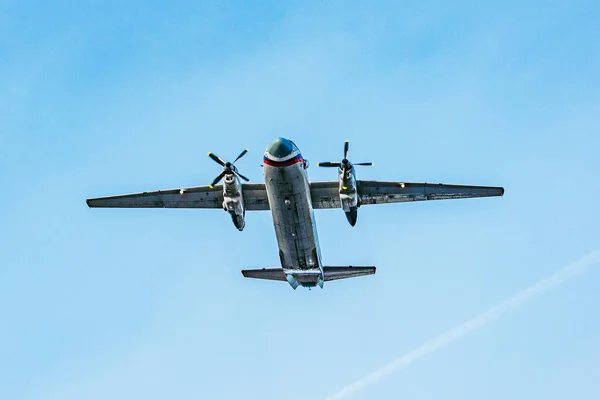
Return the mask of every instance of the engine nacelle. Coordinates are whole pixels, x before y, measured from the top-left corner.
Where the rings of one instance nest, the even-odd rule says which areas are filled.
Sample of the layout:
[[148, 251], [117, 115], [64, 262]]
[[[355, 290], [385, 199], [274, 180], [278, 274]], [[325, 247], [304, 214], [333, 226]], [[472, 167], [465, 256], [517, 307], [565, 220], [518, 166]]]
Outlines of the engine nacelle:
[[345, 213], [348, 221], [352, 227], [355, 225], [357, 220], [357, 210], [359, 206], [359, 197], [357, 191], [357, 186], [353, 167], [346, 170], [340, 170], [339, 177], [339, 191], [341, 206]]
[[238, 178], [232, 174], [227, 174], [225, 177], [223, 187], [223, 209], [229, 213], [236, 228], [240, 231], [244, 230], [245, 222], [245, 210], [243, 202], [242, 190], [242, 186]]
[[357, 188], [357, 183], [354, 170], [354, 166], [372, 166], [373, 162], [364, 162], [352, 164], [348, 159], [349, 142], [347, 139], [344, 144], [344, 156], [341, 162], [325, 162], [316, 164], [321, 167], [338, 167], [339, 191], [341, 207], [344, 211], [349, 222], [353, 226], [355, 225], [357, 218], [357, 210], [360, 206], [361, 200]]

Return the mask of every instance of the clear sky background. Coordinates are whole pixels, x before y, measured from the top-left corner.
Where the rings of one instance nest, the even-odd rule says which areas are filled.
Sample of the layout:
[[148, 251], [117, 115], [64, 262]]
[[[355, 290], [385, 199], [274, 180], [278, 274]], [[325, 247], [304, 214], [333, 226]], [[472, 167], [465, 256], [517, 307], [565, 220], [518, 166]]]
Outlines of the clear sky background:
[[[597, 1], [408, 2], [316, 1], [292, 2], [88, 2], [2, 1], [0, 8], [0, 399], [321, 399], [402, 354], [474, 316], [600, 246], [600, 6]], [[341, 159], [344, 139], [350, 139], [350, 159], [376, 163], [359, 171], [359, 178], [505, 186], [505, 197], [361, 207], [357, 227], [351, 228], [340, 209], [316, 212], [324, 263], [331, 265], [377, 265], [377, 275], [326, 284], [323, 290], [292, 290], [287, 284], [243, 279], [240, 269], [279, 266], [270, 212], [248, 213], [246, 229], [239, 233], [222, 210], [133, 210], [87, 209], [85, 198], [207, 184], [221, 171], [206, 151], [231, 159], [247, 146], [251, 152], [238, 164], [241, 172], [260, 183], [263, 149], [277, 136], [292, 138], [312, 165], [308, 173], [312, 180], [336, 179], [334, 170], [315, 168], [316, 162]], [[593, 270], [357, 394], [354, 399], [600, 399], [600, 267]]]

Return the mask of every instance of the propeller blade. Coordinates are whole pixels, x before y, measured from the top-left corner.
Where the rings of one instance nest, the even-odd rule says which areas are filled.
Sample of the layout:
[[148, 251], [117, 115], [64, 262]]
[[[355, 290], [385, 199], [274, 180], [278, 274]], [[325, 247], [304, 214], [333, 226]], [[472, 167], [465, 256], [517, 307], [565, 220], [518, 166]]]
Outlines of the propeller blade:
[[319, 167], [338, 167], [338, 169], [341, 165], [341, 163], [337, 162], [323, 162], [316, 165]]
[[374, 164], [371, 162], [365, 162], [363, 163], [355, 163], [352, 165], [359, 166], [371, 166]]
[[344, 159], [348, 159], [347, 158], [349, 147], [349, 142], [350, 141], [346, 140], [344, 146]]
[[225, 166], [225, 162], [219, 158], [219, 157], [214, 154], [210, 152], [208, 154], [209, 157], [222, 166]]
[[233, 162], [232, 164], [234, 164], [248, 152], [248, 149], [244, 149]]
[[227, 172], [226, 170], [223, 170], [213, 181], [209, 186], [212, 188], [215, 185], [224, 177]]
[[251, 181], [249, 179], [238, 172], [236, 171], [233, 172], [239, 177], [247, 182]]

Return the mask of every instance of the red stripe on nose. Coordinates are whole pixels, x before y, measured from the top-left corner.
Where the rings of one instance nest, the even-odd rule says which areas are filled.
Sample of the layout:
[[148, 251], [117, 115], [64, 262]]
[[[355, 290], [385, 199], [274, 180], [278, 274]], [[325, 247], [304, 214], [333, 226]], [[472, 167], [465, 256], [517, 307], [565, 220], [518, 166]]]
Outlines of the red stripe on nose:
[[300, 162], [304, 162], [304, 160], [301, 155], [299, 155], [289, 160], [280, 162], [269, 159], [265, 156], [263, 162], [264, 160], [264, 164], [275, 167], [285, 167], [293, 165]]

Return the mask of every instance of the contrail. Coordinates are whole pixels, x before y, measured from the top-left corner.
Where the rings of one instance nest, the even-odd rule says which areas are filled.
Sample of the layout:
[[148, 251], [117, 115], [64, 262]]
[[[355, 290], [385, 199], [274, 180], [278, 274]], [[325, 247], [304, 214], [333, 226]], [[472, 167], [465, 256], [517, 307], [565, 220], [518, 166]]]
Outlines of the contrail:
[[474, 318], [458, 326], [383, 366], [330, 396], [325, 400], [339, 400], [348, 398], [366, 387], [377, 382], [390, 374], [435, 351], [492, 322], [513, 308], [521, 306], [530, 300], [565, 282], [574, 277], [584, 273], [592, 266], [600, 262], [600, 250], [596, 250], [577, 261], [561, 269], [485, 312]]

